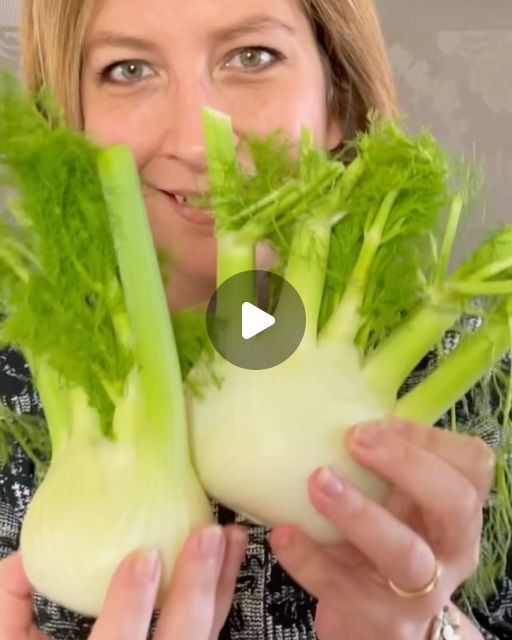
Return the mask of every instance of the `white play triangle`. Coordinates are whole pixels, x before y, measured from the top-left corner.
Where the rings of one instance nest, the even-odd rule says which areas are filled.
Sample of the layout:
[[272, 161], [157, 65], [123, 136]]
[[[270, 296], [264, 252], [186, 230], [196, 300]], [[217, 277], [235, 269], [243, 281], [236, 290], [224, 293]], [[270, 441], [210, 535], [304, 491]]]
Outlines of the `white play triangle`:
[[247, 340], [262, 332], [275, 324], [275, 317], [254, 305], [249, 302], [244, 302], [242, 305], [242, 337]]

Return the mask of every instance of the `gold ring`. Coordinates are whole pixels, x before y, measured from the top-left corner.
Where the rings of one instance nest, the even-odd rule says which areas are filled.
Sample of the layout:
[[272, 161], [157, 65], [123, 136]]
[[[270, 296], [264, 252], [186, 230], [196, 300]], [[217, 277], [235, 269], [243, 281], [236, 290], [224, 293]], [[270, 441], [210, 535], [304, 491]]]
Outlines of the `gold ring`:
[[393, 592], [400, 597], [407, 599], [414, 599], [426, 596], [432, 592], [438, 584], [442, 571], [437, 559], [435, 559], [435, 569], [434, 574], [430, 581], [425, 586], [413, 591], [401, 589], [388, 578], [388, 583]]

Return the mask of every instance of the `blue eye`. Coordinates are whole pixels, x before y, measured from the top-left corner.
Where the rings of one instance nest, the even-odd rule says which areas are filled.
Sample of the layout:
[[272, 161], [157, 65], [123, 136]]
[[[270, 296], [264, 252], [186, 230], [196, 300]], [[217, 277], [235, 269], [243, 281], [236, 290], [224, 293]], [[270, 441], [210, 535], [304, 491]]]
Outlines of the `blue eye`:
[[127, 60], [125, 61], [118, 61], [105, 68], [101, 75], [104, 80], [120, 84], [122, 83], [126, 84], [139, 81], [154, 74], [148, 65], [142, 61], [136, 60]]
[[251, 70], [256, 70], [256, 71], [267, 68], [283, 57], [278, 51], [264, 47], [247, 47], [237, 51], [226, 64], [226, 67]]

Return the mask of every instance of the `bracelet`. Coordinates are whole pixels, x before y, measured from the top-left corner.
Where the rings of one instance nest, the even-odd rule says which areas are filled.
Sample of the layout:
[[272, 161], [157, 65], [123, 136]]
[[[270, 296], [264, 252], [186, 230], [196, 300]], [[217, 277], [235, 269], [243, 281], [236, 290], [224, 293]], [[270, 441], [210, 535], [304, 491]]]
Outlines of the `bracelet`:
[[440, 615], [436, 616], [434, 620], [429, 640], [463, 640], [456, 632], [461, 626], [461, 619], [458, 610], [452, 608], [446, 605], [443, 609]]

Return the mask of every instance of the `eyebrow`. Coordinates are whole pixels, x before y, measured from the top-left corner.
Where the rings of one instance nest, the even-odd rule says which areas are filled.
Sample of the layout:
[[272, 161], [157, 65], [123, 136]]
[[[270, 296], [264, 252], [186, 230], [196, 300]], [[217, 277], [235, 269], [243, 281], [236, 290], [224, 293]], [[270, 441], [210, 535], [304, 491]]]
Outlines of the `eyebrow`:
[[[274, 17], [263, 14], [256, 14], [245, 18], [230, 25], [218, 29], [213, 32], [212, 37], [213, 41], [222, 41], [257, 32], [266, 29], [283, 30], [293, 36], [294, 30], [290, 25], [283, 21]], [[124, 34], [108, 30], [102, 30], [93, 36], [88, 43], [85, 51], [89, 53], [94, 49], [101, 46], [107, 46], [121, 48], [135, 48], [146, 51], [154, 51], [158, 49], [157, 45], [151, 41], [141, 37]]]

